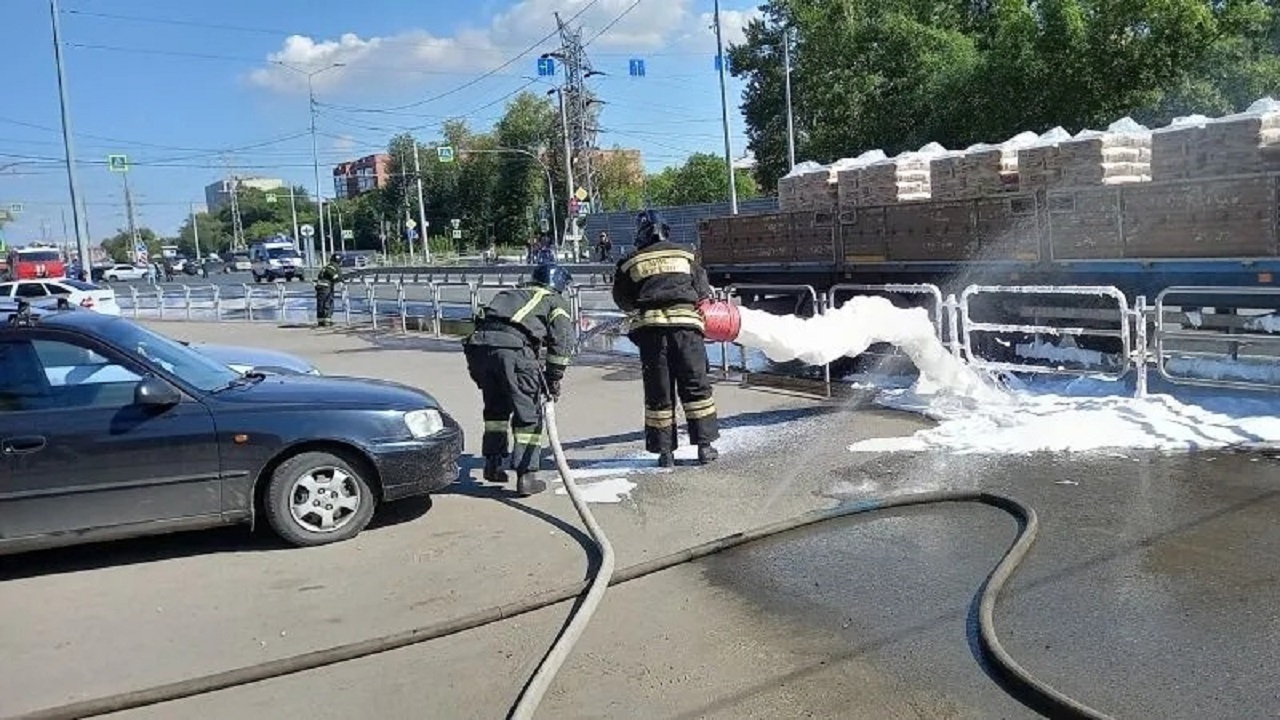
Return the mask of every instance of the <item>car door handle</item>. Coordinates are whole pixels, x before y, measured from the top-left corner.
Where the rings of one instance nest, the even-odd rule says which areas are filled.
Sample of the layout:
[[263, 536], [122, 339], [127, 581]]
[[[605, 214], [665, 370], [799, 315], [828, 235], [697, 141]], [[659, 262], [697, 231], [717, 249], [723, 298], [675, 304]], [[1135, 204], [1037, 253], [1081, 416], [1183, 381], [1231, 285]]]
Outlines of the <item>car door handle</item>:
[[42, 436], [22, 436], [18, 437], [6, 438], [0, 441], [0, 450], [6, 455], [19, 455], [35, 453], [45, 448], [47, 444], [46, 438]]

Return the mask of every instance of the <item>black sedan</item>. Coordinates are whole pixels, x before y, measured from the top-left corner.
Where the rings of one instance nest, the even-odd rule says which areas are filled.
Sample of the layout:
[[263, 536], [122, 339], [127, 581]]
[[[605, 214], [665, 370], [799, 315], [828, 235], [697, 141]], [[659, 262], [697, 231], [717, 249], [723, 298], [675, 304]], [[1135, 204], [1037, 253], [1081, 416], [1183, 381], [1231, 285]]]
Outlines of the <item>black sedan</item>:
[[350, 539], [366, 527], [379, 503], [436, 492], [455, 480], [463, 441], [461, 428], [428, 393], [384, 381], [302, 375], [241, 374], [181, 344], [127, 320], [80, 310], [37, 309], [24, 304], [0, 306], [0, 486], [0, 555], [42, 547], [254, 522], [261, 514], [284, 540], [303, 547]]

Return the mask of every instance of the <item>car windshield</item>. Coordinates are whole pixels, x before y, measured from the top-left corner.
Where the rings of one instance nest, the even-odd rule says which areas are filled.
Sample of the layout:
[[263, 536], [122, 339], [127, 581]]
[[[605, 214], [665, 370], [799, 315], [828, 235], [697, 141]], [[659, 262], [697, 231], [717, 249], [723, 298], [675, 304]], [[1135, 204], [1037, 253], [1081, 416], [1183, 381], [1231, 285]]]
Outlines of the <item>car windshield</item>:
[[92, 291], [99, 290], [98, 286], [80, 281], [76, 280], [65, 280], [61, 283], [76, 290], [85, 291]]
[[18, 253], [18, 262], [53, 262], [61, 259], [60, 254], [56, 251], [27, 251]]
[[290, 259], [300, 257], [299, 253], [292, 248], [269, 248], [267, 251], [269, 257], [273, 259]]
[[213, 392], [229, 386], [241, 378], [239, 373], [175, 341], [126, 320], [114, 320], [105, 324], [102, 333], [104, 339], [131, 353], [139, 355], [158, 365], [166, 371], [199, 390], [206, 392]]

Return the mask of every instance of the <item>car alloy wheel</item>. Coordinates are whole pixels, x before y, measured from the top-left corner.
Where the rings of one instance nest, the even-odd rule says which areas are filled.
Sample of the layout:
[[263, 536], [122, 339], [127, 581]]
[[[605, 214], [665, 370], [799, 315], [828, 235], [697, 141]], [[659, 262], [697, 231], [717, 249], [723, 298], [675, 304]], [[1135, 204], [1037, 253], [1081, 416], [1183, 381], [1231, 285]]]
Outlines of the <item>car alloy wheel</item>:
[[314, 546], [343, 541], [356, 536], [368, 525], [375, 511], [378, 500], [366, 477], [373, 477], [363, 461], [340, 452], [313, 451], [300, 453], [286, 459], [272, 472], [263, 496], [263, 508], [272, 529], [283, 539], [296, 546]]
[[361, 487], [354, 477], [341, 468], [334, 466], [323, 466], [312, 469], [294, 480], [291, 490], [291, 516], [295, 522], [310, 532], [327, 534], [339, 531], [357, 517], [363, 497]]

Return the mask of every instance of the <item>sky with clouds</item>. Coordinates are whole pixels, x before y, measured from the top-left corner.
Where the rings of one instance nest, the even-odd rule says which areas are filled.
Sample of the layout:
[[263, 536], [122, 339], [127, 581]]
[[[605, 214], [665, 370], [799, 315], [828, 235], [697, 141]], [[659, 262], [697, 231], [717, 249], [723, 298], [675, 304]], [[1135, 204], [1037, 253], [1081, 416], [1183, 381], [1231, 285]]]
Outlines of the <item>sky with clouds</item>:
[[[544, 94], [555, 80], [537, 77], [536, 57], [559, 47], [554, 14], [581, 26], [592, 66], [605, 74], [590, 81], [604, 102], [601, 145], [639, 148], [651, 170], [677, 163], [693, 151], [724, 153], [711, 0], [374, 0], [321, 4], [310, 0], [231, 0], [199, 5], [158, 0], [60, 0], [64, 54], [80, 181], [89, 208], [88, 226], [95, 243], [125, 225], [122, 177], [107, 170], [106, 155], [127, 153], [133, 168], [128, 176], [141, 224], [174, 233], [192, 204], [203, 204], [203, 187], [230, 172], [282, 178], [315, 190], [306, 73], [342, 63], [311, 77], [318, 102], [317, 147], [325, 193], [333, 193], [328, 170], [338, 162], [381, 150], [391, 135], [411, 128], [423, 140], [433, 139], [442, 120], [461, 117], [485, 129], [501, 115], [504, 103], [522, 90]], [[10, 243], [61, 238], [71, 219], [62, 143], [49, 5], [46, 0], [2, 0], [0, 18], [10, 46], [0, 113], [0, 209], [19, 202], [23, 213], [4, 232]], [[742, 38], [742, 27], [758, 12], [749, 0], [724, 0], [720, 16], [726, 45]], [[745, 153], [739, 83], [729, 80], [729, 105], [735, 156]], [[645, 60], [645, 78], [629, 77], [631, 59]]]

